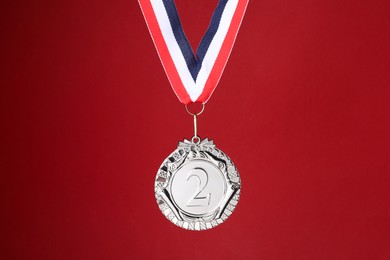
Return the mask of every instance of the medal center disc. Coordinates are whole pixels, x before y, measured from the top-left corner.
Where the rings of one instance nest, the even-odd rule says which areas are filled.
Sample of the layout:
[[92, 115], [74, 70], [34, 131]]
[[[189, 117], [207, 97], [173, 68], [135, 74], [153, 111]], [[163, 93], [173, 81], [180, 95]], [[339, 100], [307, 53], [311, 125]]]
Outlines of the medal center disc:
[[202, 160], [194, 160], [185, 164], [176, 171], [173, 177], [171, 188], [171, 192], [173, 200], [178, 207], [185, 212], [191, 215], [205, 215], [214, 212], [220, 205], [223, 200], [226, 193], [226, 184], [220, 169], [210, 162]]

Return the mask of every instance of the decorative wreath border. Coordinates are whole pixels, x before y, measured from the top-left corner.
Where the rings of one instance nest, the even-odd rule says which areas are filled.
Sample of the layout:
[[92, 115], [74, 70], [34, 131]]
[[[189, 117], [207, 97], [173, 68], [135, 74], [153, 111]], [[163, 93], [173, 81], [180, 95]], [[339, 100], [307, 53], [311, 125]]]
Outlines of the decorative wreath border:
[[[161, 165], [157, 173], [155, 183], [155, 195], [159, 208], [166, 218], [179, 227], [189, 230], [194, 230], [198, 231], [210, 229], [224, 222], [232, 213], [236, 207], [240, 196], [241, 188], [241, 183], [239, 174], [231, 159], [224, 153], [215, 147], [213, 141], [206, 139], [196, 143], [186, 140], [179, 142], [178, 148], [165, 159]], [[218, 209], [210, 215], [200, 217], [188, 216], [184, 214], [179, 208], [175, 207], [168, 189], [172, 177], [178, 169], [178, 165], [183, 164], [184, 161], [198, 160], [201, 159], [206, 160], [216, 165], [221, 171], [228, 185], [228, 198], [222, 202]]]

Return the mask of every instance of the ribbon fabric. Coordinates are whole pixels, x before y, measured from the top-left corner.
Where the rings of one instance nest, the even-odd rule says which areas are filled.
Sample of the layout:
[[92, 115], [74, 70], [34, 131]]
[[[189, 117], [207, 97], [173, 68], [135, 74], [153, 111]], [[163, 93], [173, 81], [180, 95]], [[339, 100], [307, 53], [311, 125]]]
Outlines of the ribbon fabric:
[[209, 26], [198, 47], [196, 54], [194, 54], [188, 40], [185, 35], [183, 30], [175, 4], [173, 0], [138, 0], [148, 27], [161, 61], [173, 89], [180, 101], [185, 104], [196, 102], [204, 103], [208, 101], [218, 83], [228, 59], [233, 46], [249, 0], [220, 0], [214, 12]]

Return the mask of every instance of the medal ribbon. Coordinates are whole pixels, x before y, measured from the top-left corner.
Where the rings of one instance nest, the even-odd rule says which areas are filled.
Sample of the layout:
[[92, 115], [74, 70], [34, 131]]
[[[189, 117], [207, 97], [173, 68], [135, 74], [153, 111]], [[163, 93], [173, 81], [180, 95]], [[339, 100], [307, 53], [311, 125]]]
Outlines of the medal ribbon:
[[148, 27], [161, 61], [173, 89], [180, 101], [185, 104], [196, 102], [206, 103], [210, 97], [218, 83], [228, 59], [233, 46], [249, 0], [220, 0], [214, 12], [209, 26], [197, 50], [196, 54], [194, 54], [188, 40], [185, 35], [183, 30], [175, 4], [173, 0], [138, 0]]

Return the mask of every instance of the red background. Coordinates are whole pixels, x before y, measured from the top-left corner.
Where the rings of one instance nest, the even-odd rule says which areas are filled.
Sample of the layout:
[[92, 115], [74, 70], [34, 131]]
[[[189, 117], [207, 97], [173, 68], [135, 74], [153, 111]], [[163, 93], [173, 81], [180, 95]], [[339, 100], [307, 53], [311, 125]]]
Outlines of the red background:
[[[241, 199], [235, 212], [223, 225], [205, 232], [189, 232], [176, 227], [161, 214], [155, 202], [153, 188], [155, 175], [161, 162], [176, 146], [178, 140], [192, 137], [192, 120], [173, 93], [161, 65], [137, 3], [133, 0], [105, 1], [44, 1], [2, 1], [1, 31], [2, 69], [0, 100], [1, 126], [1, 152], [0, 163], [2, 194], [2, 259], [355, 259], [390, 259], [390, 176], [389, 100], [390, 94], [390, 5], [388, 1], [309, 0], [299, 1], [251, 0], [235, 46], [220, 83], [199, 121], [200, 135], [211, 138], [233, 159], [241, 174], [243, 186]], [[216, 0], [183, 1], [176, 0], [190, 42], [196, 46], [208, 24]]]

